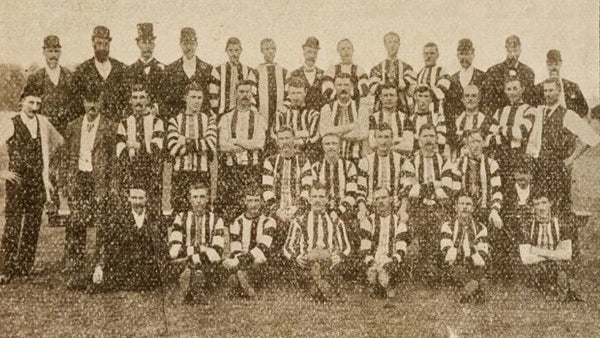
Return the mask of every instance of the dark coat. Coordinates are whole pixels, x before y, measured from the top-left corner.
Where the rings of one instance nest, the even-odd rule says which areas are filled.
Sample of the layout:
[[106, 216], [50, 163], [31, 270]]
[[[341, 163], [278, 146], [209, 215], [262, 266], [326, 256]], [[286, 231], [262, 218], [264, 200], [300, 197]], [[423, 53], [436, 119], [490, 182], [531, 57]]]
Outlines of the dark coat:
[[[562, 79], [563, 88], [565, 97], [566, 108], [575, 112], [581, 117], [586, 117], [588, 113], [589, 109], [588, 105], [584, 96], [582, 92], [577, 84], [571, 81], [564, 79]], [[533, 104], [535, 106], [543, 105], [545, 101], [543, 90], [543, 82], [535, 85], [535, 91], [534, 95]]]
[[[159, 112], [162, 117], [165, 112], [164, 102], [167, 88], [166, 85], [165, 65], [154, 58], [146, 65], [139, 59], [135, 62], [126, 68], [126, 72], [125, 76], [128, 83], [128, 91], [129, 93], [133, 84], [141, 83], [145, 84], [152, 103], [157, 103], [159, 107]], [[144, 71], [148, 65], [150, 68], [148, 74]]]
[[183, 69], [183, 58], [180, 58], [167, 66], [165, 69], [165, 73], [167, 88], [165, 95], [165, 106], [168, 110], [165, 115], [170, 118], [185, 110], [186, 105], [184, 99], [186, 86], [195, 81], [200, 85], [203, 91], [204, 100], [203, 105], [204, 111], [210, 110], [209, 89], [213, 67], [209, 64], [196, 57], [196, 71], [192, 78], [188, 78]]
[[[464, 88], [462, 86], [460, 82], [459, 72], [455, 72], [450, 78], [450, 87], [445, 101], [444, 102], [444, 114], [446, 119], [447, 133], [449, 144], [456, 144], [458, 141], [455, 135], [456, 131], [455, 123], [456, 119], [465, 109], [464, 103], [462, 101]], [[482, 84], [484, 80], [485, 73], [477, 68], [473, 68], [473, 74], [470, 83], [478, 87], [480, 91], [480, 97], [483, 96], [482, 91]]]
[[324, 75], [324, 71], [322, 69], [315, 67], [316, 74], [315, 79], [311, 86], [304, 72], [303, 67], [301, 67], [291, 72], [291, 77], [298, 77], [302, 79], [305, 83], [306, 89], [307, 90], [305, 100], [306, 106], [308, 109], [312, 109], [320, 111], [323, 105], [327, 103], [325, 97], [322, 92], [322, 87]]
[[500, 63], [490, 67], [485, 74], [485, 78], [482, 85], [484, 95], [481, 102], [482, 112], [491, 116], [496, 110], [509, 104], [509, 101], [504, 92], [504, 84], [505, 78], [512, 75], [518, 77], [524, 88], [523, 99], [525, 103], [532, 104], [534, 89], [535, 74], [531, 68], [518, 61], [516, 67], [510, 67], [506, 60]]
[[47, 116], [50, 122], [61, 135], [63, 136], [68, 123], [75, 118], [75, 113], [73, 85], [73, 73], [64, 67], [60, 67], [60, 75], [58, 84], [56, 86], [50, 79], [44, 67], [40, 69], [27, 78], [27, 87], [34, 88], [38, 92], [42, 93], [42, 98], [41, 114]]
[[89, 88], [99, 89], [104, 93], [106, 102], [105, 112], [105, 116], [114, 122], [118, 122], [124, 117], [123, 114], [124, 109], [127, 105], [128, 96], [127, 89], [127, 82], [125, 76], [125, 72], [126, 66], [121, 62], [115, 59], [109, 57], [109, 61], [112, 66], [111, 72], [106, 79], [102, 78], [95, 65], [94, 58], [85, 61], [76, 68], [73, 81], [77, 100], [79, 105], [78, 114], [80, 116], [84, 114], [81, 101], [81, 95]]

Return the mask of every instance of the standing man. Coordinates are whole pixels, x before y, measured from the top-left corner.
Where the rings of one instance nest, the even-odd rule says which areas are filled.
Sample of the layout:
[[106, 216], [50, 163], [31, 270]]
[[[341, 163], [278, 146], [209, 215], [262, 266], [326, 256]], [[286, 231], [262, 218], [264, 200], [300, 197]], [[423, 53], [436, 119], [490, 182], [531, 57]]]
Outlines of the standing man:
[[398, 104], [398, 91], [394, 85], [387, 83], [379, 88], [379, 97], [380, 103], [379, 107], [369, 118], [369, 139], [368, 137], [369, 148], [376, 149], [377, 145], [375, 137], [375, 132], [378, 128], [379, 124], [386, 123], [392, 127], [393, 143], [392, 150], [408, 157], [412, 153], [414, 146], [414, 129], [408, 116], [403, 109]]
[[44, 204], [49, 199], [54, 189], [49, 179], [50, 163], [50, 158], [56, 147], [62, 143], [62, 137], [55, 129], [46, 117], [38, 114], [41, 107], [41, 93], [32, 88], [26, 87], [21, 97], [21, 111], [15, 114], [0, 123], [2, 129], [0, 133], [0, 145], [6, 144], [8, 153], [8, 169], [0, 172], [0, 178], [6, 182], [6, 193], [5, 224], [0, 247], [0, 284], [8, 283], [13, 276], [28, 275], [32, 272], [33, 267]]
[[439, 58], [439, 52], [438, 47], [434, 42], [430, 42], [424, 45], [423, 51], [424, 67], [417, 73], [417, 85], [426, 85], [431, 89], [434, 95], [433, 100], [434, 106], [438, 107], [443, 107], [443, 102], [447, 95], [450, 87], [450, 78], [445, 69], [436, 64]]
[[[449, 123], [453, 123], [459, 114], [463, 112], [466, 108], [463, 102], [463, 96], [465, 88], [470, 85], [476, 86], [481, 93], [482, 83], [484, 79], [485, 73], [472, 65], [475, 54], [475, 50], [471, 40], [466, 38], [459, 40], [457, 50], [457, 57], [460, 64], [460, 69], [449, 78], [451, 82], [446, 103], [446, 109]], [[455, 125], [449, 124], [449, 134], [456, 135], [456, 139], [451, 140], [451, 145], [457, 145], [457, 141], [461, 137], [456, 134]]]
[[123, 117], [123, 111], [127, 104], [127, 83], [125, 73], [126, 66], [121, 62], [109, 56], [111, 38], [109, 29], [104, 26], [97, 26], [93, 29], [92, 40], [94, 51], [94, 57], [84, 62], [77, 67], [74, 74], [74, 84], [78, 99], [89, 88], [99, 88], [104, 93], [105, 101], [105, 116], [114, 122], [119, 122]]
[[99, 229], [105, 226], [109, 212], [109, 200], [117, 196], [118, 180], [115, 151], [116, 135], [116, 124], [104, 116], [102, 109], [102, 97], [99, 91], [90, 90], [82, 97], [86, 114], [68, 124], [65, 135], [64, 158], [61, 169], [61, 188], [66, 194], [71, 212], [70, 218], [65, 230], [65, 271], [79, 271], [83, 266], [86, 249], [86, 228], [91, 225], [95, 225]]
[[[261, 53], [263, 54], [265, 62], [257, 67], [258, 99], [258, 110], [264, 120], [267, 121], [267, 125], [270, 136], [273, 130], [277, 131], [279, 128], [274, 128], [277, 111], [284, 108], [284, 104], [286, 85], [286, 80], [288, 77], [288, 71], [280, 65], [274, 62], [276, 50], [276, 45], [274, 40], [270, 38], [266, 38], [261, 41], [260, 45]], [[276, 145], [270, 137], [267, 137], [267, 146], [272, 149], [267, 149], [268, 154], [276, 152]]]
[[227, 62], [214, 68], [211, 75], [210, 96], [211, 105], [215, 110], [218, 106], [217, 121], [225, 114], [236, 108], [236, 89], [239, 83], [244, 82], [252, 83], [251, 90], [251, 104], [256, 106], [256, 71], [253, 69], [241, 63], [240, 58], [242, 51], [241, 41], [235, 37], [231, 37], [227, 41], [225, 50], [227, 54], [228, 58]]
[[204, 91], [200, 84], [193, 82], [186, 88], [185, 104], [186, 110], [169, 119], [167, 134], [167, 147], [173, 163], [172, 184], [171, 205], [176, 212], [181, 212], [189, 210], [189, 202], [187, 194], [190, 184], [199, 183], [210, 184], [210, 169], [209, 164], [215, 156], [217, 144], [217, 128], [215, 115], [206, 109]]
[[321, 135], [332, 133], [339, 135], [342, 140], [342, 157], [357, 163], [360, 158], [366, 153], [366, 141], [368, 137], [368, 113], [364, 108], [359, 108], [354, 100], [351, 99], [352, 95], [352, 87], [351, 76], [346, 73], [341, 73], [335, 78], [336, 100], [329, 104], [324, 105], [321, 111], [321, 117], [319, 127]]
[[507, 55], [506, 60], [489, 68], [486, 72], [482, 87], [483, 96], [482, 105], [483, 111], [487, 114], [492, 114], [499, 109], [508, 105], [509, 101], [504, 92], [504, 80], [508, 77], [517, 77], [523, 86], [523, 97], [525, 102], [529, 104], [533, 93], [535, 75], [532, 69], [519, 61], [521, 50], [521, 43], [519, 37], [512, 35], [506, 38], [505, 45]]
[[130, 103], [133, 111], [131, 115], [121, 121], [118, 127], [117, 134], [116, 155], [119, 161], [122, 187], [128, 187], [137, 179], [143, 186], [148, 198], [148, 207], [154, 214], [160, 214], [161, 209], [162, 154], [164, 135], [164, 126], [162, 120], [151, 113], [150, 101], [147, 88], [142, 84], [134, 84], [131, 89]]
[[216, 203], [216, 212], [224, 217], [227, 223], [239, 214], [243, 212], [242, 193], [246, 186], [261, 184], [262, 158], [266, 134], [266, 123], [252, 104], [253, 96], [254, 80], [243, 80], [238, 83], [236, 90], [237, 95], [236, 99], [237, 107], [221, 117], [218, 123], [219, 157], [219, 172], [218, 191]]
[[154, 36], [152, 23], [141, 23], [137, 25], [138, 37], [136, 37], [136, 43], [140, 51], [140, 56], [138, 60], [126, 68], [126, 77], [130, 86], [134, 84], [144, 84], [147, 89], [149, 97], [149, 102], [153, 110], [153, 115], [166, 119], [166, 108], [164, 105], [166, 90], [166, 86], [165, 65], [154, 58], [153, 54], [155, 46], [155, 42], [156, 36]]
[[165, 105], [168, 110], [167, 118], [171, 118], [186, 110], [186, 102], [187, 88], [191, 83], [196, 82], [202, 90], [203, 96], [205, 100], [202, 108], [204, 112], [210, 109], [216, 110], [217, 106], [212, 106], [207, 98], [209, 97], [209, 85], [211, 82], [212, 66], [197, 57], [196, 52], [198, 45], [196, 31], [190, 27], [183, 27], [180, 33], [180, 46], [183, 56], [169, 65], [165, 68], [166, 86], [164, 87], [166, 91], [165, 96], [166, 103]]
[[315, 37], [309, 37], [303, 45], [304, 64], [299, 68], [291, 72], [291, 77], [300, 77], [305, 83], [305, 87], [307, 91], [306, 96], [306, 104], [309, 109], [321, 110], [321, 109], [325, 103], [322, 92], [322, 86], [324, 79], [324, 71], [316, 66], [319, 48], [319, 40]]
[[358, 107], [360, 104], [360, 98], [365, 96], [369, 93], [368, 82], [368, 75], [362, 68], [353, 63], [353, 58], [354, 48], [352, 43], [348, 38], [338, 41], [337, 50], [340, 56], [341, 62], [330, 67], [324, 74], [322, 89], [325, 100], [330, 101], [334, 101], [336, 92], [334, 82], [335, 78], [341, 73], [351, 74], [350, 75], [353, 88], [353, 93], [352, 97]]
[[398, 58], [398, 52], [400, 45], [400, 38], [398, 34], [394, 32], [385, 33], [383, 40], [387, 53], [387, 58], [383, 61], [372, 68], [370, 72], [369, 87], [371, 94], [375, 96], [375, 109], [379, 109], [380, 93], [381, 87], [387, 83], [391, 83], [397, 90], [398, 104], [398, 108], [407, 111], [412, 103], [411, 99], [413, 91], [415, 87], [417, 75], [411, 66]]
[[[575, 83], [561, 77], [560, 72], [562, 65], [562, 59], [560, 51], [553, 49], [547, 52], [546, 65], [549, 73], [549, 77], [557, 77], [561, 86], [561, 93], [559, 97], [559, 101], [560, 105], [577, 113], [581, 117], [585, 118], [588, 114], [589, 108], [585, 98], [578, 85]], [[543, 83], [540, 83], [535, 86], [535, 96], [532, 105], [537, 106], [544, 104], [544, 98]]]
[[534, 186], [542, 189], [552, 204], [556, 215], [562, 215], [571, 210], [571, 172], [574, 161], [590, 148], [600, 143], [600, 138], [587, 122], [572, 111], [562, 106], [559, 99], [561, 91], [560, 80], [554, 76], [545, 80], [543, 84], [546, 104], [538, 107], [533, 111], [534, 117], [534, 123], [527, 147], [527, 154], [535, 158]]

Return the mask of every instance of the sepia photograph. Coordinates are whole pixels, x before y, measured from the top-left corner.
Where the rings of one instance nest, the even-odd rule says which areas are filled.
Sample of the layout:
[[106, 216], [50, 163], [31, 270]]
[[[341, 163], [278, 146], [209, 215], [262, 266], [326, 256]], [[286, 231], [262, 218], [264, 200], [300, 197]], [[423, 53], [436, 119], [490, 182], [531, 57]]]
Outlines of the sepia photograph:
[[0, 1], [0, 311], [0, 337], [598, 337], [600, 330], [600, 39], [600, 3], [596, 0], [435, 0], [423, 1], [403, 0], [251, 0], [94, 0], [16, 1]]

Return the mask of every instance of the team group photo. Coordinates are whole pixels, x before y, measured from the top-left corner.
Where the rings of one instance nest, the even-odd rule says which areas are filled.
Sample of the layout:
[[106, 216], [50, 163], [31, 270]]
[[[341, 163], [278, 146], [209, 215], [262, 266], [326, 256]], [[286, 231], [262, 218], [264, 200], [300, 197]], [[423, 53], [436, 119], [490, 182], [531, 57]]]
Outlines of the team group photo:
[[[598, 193], [596, 168], [600, 138], [598, 98], [598, 20], [584, 24], [596, 27], [590, 48], [548, 33], [537, 46], [534, 33], [515, 24], [489, 33], [495, 44], [469, 32], [470, 22], [447, 36], [425, 34], [424, 42], [412, 46], [410, 23], [380, 22], [376, 33], [365, 29], [358, 40], [330, 21], [321, 32], [289, 23], [295, 43], [265, 33], [284, 23], [258, 28], [251, 43], [241, 34], [207, 32], [192, 22], [161, 21], [159, 13], [146, 20], [140, 13], [120, 20], [86, 20], [86, 41], [73, 42], [75, 33], [46, 26], [27, 32], [42, 65], [23, 70], [20, 82], [7, 77], [2, 90], [17, 92], [0, 115], [0, 176], [3, 204], [0, 250], [0, 295], [5, 336], [31, 335], [40, 327], [43, 336], [305, 336], [588, 336], [599, 328], [590, 319], [598, 314]], [[174, 60], [159, 60], [157, 55], [168, 26]], [[116, 58], [113, 39], [126, 40], [133, 63]], [[549, 13], [537, 13], [543, 32], [561, 29]], [[209, 35], [221, 62], [208, 62], [203, 56]], [[68, 64], [64, 60], [80, 44], [88, 57]], [[359, 64], [355, 52], [367, 49], [379, 57]], [[234, 28], [254, 21], [229, 12]], [[325, 5], [322, 15], [336, 18], [338, 3]], [[71, 13], [104, 13], [90, 3]], [[503, 9], [505, 15], [525, 16], [514, 3]], [[351, 2], [344, 13], [360, 12], [369, 6]], [[281, 56], [295, 55], [300, 64], [279, 64]], [[477, 60], [482, 52], [493, 56], [489, 65]], [[573, 48], [589, 49], [592, 57], [574, 53]], [[413, 11], [422, 15], [434, 5], [427, 4]], [[248, 54], [261, 58], [259, 64], [247, 63]], [[534, 48], [526, 64], [521, 55]], [[204, 4], [214, 11], [227, 5]], [[123, 13], [136, 11], [120, 2]], [[182, 8], [202, 8], [182, 1]], [[250, 13], [249, 4], [240, 5], [243, 13]], [[323, 54], [330, 56], [331, 65], [322, 61]], [[457, 16], [438, 23], [461, 21]], [[154, 2], [152, 10], [165, 7]]]

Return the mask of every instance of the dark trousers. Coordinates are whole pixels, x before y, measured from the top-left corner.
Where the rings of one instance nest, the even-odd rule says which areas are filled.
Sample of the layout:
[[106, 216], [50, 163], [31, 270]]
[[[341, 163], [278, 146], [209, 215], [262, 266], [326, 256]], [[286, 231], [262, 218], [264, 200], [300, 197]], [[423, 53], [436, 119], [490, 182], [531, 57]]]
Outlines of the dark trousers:
[[210, 176], [209, 172], [185, 171], [173, 171], [172, 176], [171, 189], [171, 205], [175, 213], [186, 211], [190, 209], [190, 206], [188, 198], [189, 192], [189, 188], [196, 183], [202, 183], [207, 184], [210, 188]]
[[419, 279], [427, 283], [432, 283], [436, 281], [439, 276], [437, 270], [441, 258], [440, 239], [440, 233], [442, 224], [444, 220], [444, 209], [438, 205], [429, 206], [422, 203], [411, 208], [411, 212], [409, 220], [409, 231], [411, 236], [418, 244], [418, 249], [414, 270]]
[[220, 215], [227, 224], [229, 224], [244, 211], [244, 191], [247, 186], [254, 184], [261, 184], [262, 179], [261, 172], [262, 165], [228, 165], [222, 159], [219, 163], [219, 176], [217, 190], [217, 197], [215, 203], [215, 212]]
[[542, 188], [553, 205], [553, 211], [558, 214], [565, 215], [570, 211], [572, 202], [571, 199], [571, 170], [566, 167], [561, 159], [539, 158], [535, 164], [535, 169], [533, 177], [533, 186]]
[[88, 172], [78, 171], [71, 182], [69, 182], [72, 186], [69, 198], [69, 205], [71, 212], [70, 220], [67, 224], [65, 231], [65, 262], [73, 267], [79, 267], [83, 262], [86, 250], [86, 241], [87, 227], [92, 226], [103, 227], [105, 222], [108, 204], [108, 197], [105, 193], [101, 195], [95, 190], [94, 172]]
[[0, 273], [10, 276], [28, 274], [33, 267], [44, 205], [46, 198], [41, 172], [36, 174], [21, 174], [21, 183], [17, 184], [6, 181], [6, 199], [5, 216], [6, 222], [1, 242], [0, 255]]

